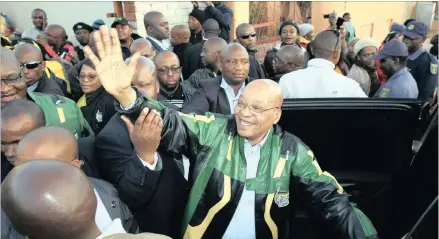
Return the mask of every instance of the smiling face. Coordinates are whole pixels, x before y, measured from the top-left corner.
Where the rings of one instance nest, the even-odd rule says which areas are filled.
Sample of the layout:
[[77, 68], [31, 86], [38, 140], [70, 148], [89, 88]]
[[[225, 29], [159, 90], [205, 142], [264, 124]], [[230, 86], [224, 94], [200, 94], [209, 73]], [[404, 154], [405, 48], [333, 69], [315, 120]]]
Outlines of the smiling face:
[[[272, 86], [267, 82], [257, 80], [252, 82], [246, 86], [241, 96], [235, 109], [235, 118], [239, 135], [245, 138], [253, 145], [258, 144], [265, 136], [270, 129], [279, 121], [281, 114], [280, 107], [282, 103], [282, 94], [280, 88], [277, 86]], [[266, 97], [261, 97], [262, 94]]]
[[1, 60], [2, 64], [0, 64], [1, 80], [1, 106], [2, 108], [7, 104], [12, 101], [18, 99], [25, 99], [27, 91], [27, 86], [25, 81], [23, 78], [22, 73], [20, 73], [18, 62], [12, 52], [2, 47], [1, 54]]
[[375, 61], [372, 60], [372, 57], [377, 51], [376, 47], [370, 46], [362, 49], [357, 56], [357, 59], [367, 66], [372, 67], [375, 65]]
[[124, 41], [131, 38], [132, 31], [130, 27], [131, 26], [121, 24], [117, 24], [115, 27], [118, 34], [119, 40], [120, 40]]
[[295, 44], [298, 36], [297, 29], [292, 25], [287, 25], [283, 27], [281, 33], [281, 41], [286, 45], [290, 45]]
[[44, 12], [37, 10], [35, 11], [33, 11], [31, 16], [33, 25], [38, 29], [42, 30], [43, 28], [43, 24], [44, 24], [46, 20], [46, 16]]

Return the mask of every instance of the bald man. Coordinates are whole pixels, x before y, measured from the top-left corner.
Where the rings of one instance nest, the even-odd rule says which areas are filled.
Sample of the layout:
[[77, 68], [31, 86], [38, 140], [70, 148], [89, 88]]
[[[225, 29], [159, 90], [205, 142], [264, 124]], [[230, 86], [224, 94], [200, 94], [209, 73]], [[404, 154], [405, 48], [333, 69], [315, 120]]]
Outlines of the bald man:
[[[48, 126], [36, 129], [25, 136], [19, 143], [17, 147], [17, 156], [16, 165], [18, 166], [34, 159], [53, 159], [65, 162], [70, 164], [77, 168], [81, 168], [82, 164], [78, 157], [78, 144], [76, 139], [68, 130], [54, 126]], [[127, 232], [134, 233], [138, 232], [138, 226], [132, 215], [130, 210], [119, 198], [117, 191], [112, 185], [105, 181], [99, 179], [88, 177], [94, 187], [98, 205], [96, 213], [96, 223], [99, 229], [103, 231], [118, 218], [121, 220], [123, 226]]]
[[28, 43], [20, 43], [14, 50], [14, 54], [17, 59], [22, 67], [22, 73], [27, 85], [27, 90], [31, 92], [37, 92], [49, 94], [53, 94], [63, 96], [68, 96], [66, 85], [63, 80], [55, 76], [56, 75], [51, 73], [49, 77], [45, 72], [46, 67], [41, 50], [37, 48], [33, 45]]
[[55, 24], [47, 26], [45, 30], [44, 39], [39, 38], [37, 41], [43, 46], [51, 58], [60, 58], [69, 61], [73, 64], [77, 63], [76, 55], [73, 44], [67, 41], [68, 38], [65, 30], [63, 26]]
[[185, 104], [190, 101], [192, 96], [195, 92], [195, 90], [189, 83], [181, 81], [181, 68], [179, 60], [176, 54], [170, 51], [163, 51], [158, 53], [154, 60], [156, 66], [157, 72], [157, 76], [160, 86], [160, 94], [165, 97], [167, 102], [176, 106], [181, 109]]
[[132, 55], [137, 52], [139, 52], [141, 56], [146, 57], [152, 60], [154, 60], [156, 53], [150, 41], [149, 41], [144, 38], [140, 38], [135, 40], [134, 41], [130, 47], [130, 51]]
[[169, 46], [164, 40], [169, 39], [170, 35], [169, 28], [169, 24], [167, 20], [163, 14], [159, 12], [155, 11], [151, 11], [144, 15], [144, 26], [146, 30], [147, 35], [147, 40], [149, 40], [153, 46], [156, 52], [160, 52], [166, 50], [168, 50]]
[[273, 69], [276, 75], [272, 79], [277, 82], [279, 82], [280, 78], [287, 73], [295, 71], [300, 69], [303, 67], [305, 59], [304, 57], [304, 53], [301, 48], [295, 45], [284, 45], [280, 50], [276, 52], [276, 56], [273, 60]]
[[78, 169], [66, 163], [55, 160], [34, 160], [18, 167], [11, 172], [2, 184], [2, 196], [1, 200], [2, 208], [10, 220], [14, 228], [21, 234], [33, 239], [80, 238], [98, 238], [101, 233], [94, 220], [97, 206], [96, 198], [93, 192], [93, 187], [82, 172]]
[[200, 56], [205, 67], [197, 70], [191, 75], [187, 81], [191, 83], [193, 87], [198, 88], [200, 87], [200, 82], [214, 78], [221, 74], [222, 66], [221, 62], [222, 52], [225, 51], [228, 45], [224, 39], [218, 37], [214, 37], [207, 40], [203, 45], [203, 50]]
[[184, 61], [184, 53], [188, 47], [189, 47], [193, 44], [189, 43], [189, 42], [191, 34], [189, 27], [186, 25], [175, 25], [171, 30], [171, 36], [170, 41], [173, 47], [172, 51], [178, 56], [180, 62], [183, 63]]
[[213, 19], [207, 19], [203, 25], [202, 33], [203, 41], [194, 45], [190, 47], [185, 51], [184, 56], [185, 61], [181, 63], [183, 67], [182, 71], [184, 79], [188, 79], [196, 70], [204, 68], [204, 64], [202, 62], [200, 55], [203, 50], [203, 46], [206, 40], [214, 37], [218, 37], [220, 33], [219, 25], [217, 21]]
[[335, 98], [342, 97], [363, 98], [367, 97], [357, 82], [334, 71], [335, 67], [339, 60], [341, 53], [341, 48], [340, 36], [332, 31], [326, 30], [317, 35], [311, 45], [312, 52], [315, 57], [308, 62], [307, 68], [289, 73], [282, 76], [279, 82], [284, 94], [284, 98]]
[[249, 82], [253, 80], [249, 75], [250, 64], [249, 55], [244, 47], [237, 43], [231, 43], [223, 50], [220, 58], [221, 68], [221, 75], [209, 80], [205, 80], [198, 83], [199, 87], [193, 96], [191, 100], [182, 110], [183, 113], [189, 113], [204, 114], [207, 112], [229, 115], [233, 113], [236, 106], [237, 102], [245, 87]]

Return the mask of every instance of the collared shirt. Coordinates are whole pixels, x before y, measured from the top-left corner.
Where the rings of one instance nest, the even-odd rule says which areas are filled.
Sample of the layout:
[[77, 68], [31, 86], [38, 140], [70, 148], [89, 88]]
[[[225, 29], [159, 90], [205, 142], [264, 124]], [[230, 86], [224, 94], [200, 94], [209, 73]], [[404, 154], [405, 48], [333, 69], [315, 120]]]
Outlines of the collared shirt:
[[99, 195], [95, 188], [94, 191], [97, 201], [97, 209], [95, 215], [95, 221], [97, 226], [101, 231], [101, 232], [105, 229], [111, 224], [112, 224], [112, 220], [108, 212]]
[[392, 75], [387, 81], [377, 92], [374, 97], [379, 98], [417, 98], [419, 94], [417, 84], [415, 80], [409, 71], [407, 67], [405, 67]]
[[42, 33], [44, 32], [40, 30], [39, 30], [34, 27], [30, 28], [29, 28], [25, 30], [22, 34], [22, 38], [30, 38], [34, 40], [36, 40], [37, 36]]
[[[222, 239], [252, 239], [256, 238], [255, 221], [255, 191], [250, 191], [245, 188], [240, 199], [236, 210]], [[253, 146], [245, 139], [244, 146], [244, 151], [246, 162], [246, 179], [251, 179], [257, 177], [257, 170], [260, 158], [260, 151], [262, 147], [268, 138], [269, 131], [262, 141], [258, 145]]]
[[164, 50], [168, 50], [170, 46], [163, 42], [163, 41], [164, 40], [160, 41], [152, 37], [149, 36], [147, 37], [156, 43]]
[[422, 48], [420, 48], [416, 51], [413, 53], [408, 55], [408, 60], [415, 60], [425, 51], [424, 48], [420, 47]]
[[279, 84], [282, 89], [284, 98], [326, 98], [349, 97], [359, 97], [363, 98], [367, 97], [357, 82], [334, 71], [335, 65], [331, 62], [327, 60], [319, 58], [316, 58], [309, 61], [307, 68], [285, 74], [280, 80]]
[[223, 77], [221, 83], [220, 87], [224, 89], [227, 96], [230, 108], [231, 114], [233, 114], [236, 106], [238, 102], [239, 98], [243, 91], [245, 86], [245, 81], [241, 86], [241, 87], [236, 95], [232, 87], [226, 82], [224, 78]]
[[28, 87], [27, 88], [27, 92], [34, 92], [35, 91], [39, 84], [39, 82], [36, 82], [36, 83]]
[[102, 239], [108, 236], [121, 233], [126, 233], [126, 232], [123, 227], [120, 219], [119, 218], [115, 218], [110, 225], [104, 229], [103, 230], [101, 229], [102, 234], [97, 237], [96, 239]]

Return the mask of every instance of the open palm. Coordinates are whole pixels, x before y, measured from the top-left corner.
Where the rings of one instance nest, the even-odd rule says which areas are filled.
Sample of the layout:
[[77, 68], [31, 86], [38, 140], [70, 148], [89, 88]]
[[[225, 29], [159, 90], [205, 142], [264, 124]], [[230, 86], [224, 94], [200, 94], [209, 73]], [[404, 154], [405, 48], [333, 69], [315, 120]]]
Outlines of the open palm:
[[131, 82], [136, 66], [139, 53], [133, 55], [129, 65], [125, 64], [122, 55], [120, 43], [116, 30], [113, 27], [110, 32], [111, 34], [111, 39], [106, 26], [101, 26], [99, 31], [92, 33], [99, 58], [92, 51], [89, 46], [85, 46], [84, 50], [90, 60], [92, 61], [96, 68], [97, 73], [103, 86], [107, 92], [116, 97], [122, 95], [131, 90]]

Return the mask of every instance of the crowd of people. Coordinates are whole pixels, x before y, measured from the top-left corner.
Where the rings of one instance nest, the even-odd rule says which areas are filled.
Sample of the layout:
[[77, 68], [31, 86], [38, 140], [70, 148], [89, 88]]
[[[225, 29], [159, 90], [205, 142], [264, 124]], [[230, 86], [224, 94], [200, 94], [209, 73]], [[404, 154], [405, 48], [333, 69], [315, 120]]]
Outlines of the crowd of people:
[[30, 238], [35, 239], [76, 238], [287, 238], [291, 211], [289, 205], [290, 197], [300, 197], [343, 238], [378, 238], [378, 233], [369, 219], [356, 205], [333, 176], [321, 169], [311, 149], [296, 137], [277, 125], [282, 115], [281, 106], [285, 98], [414, 98], [436, 106], [437, 76], [437, 34], [432, 40], [435, 44], [428, 53], [423, 47], [429, 31], [425, 23], [411, 19], [402, 24], [393, 24], [387, 36], [381, 43], [371, 38], [357, 38], [349, 12], [339, 18], [335, 12], [328, 15], [328, 29], [317, 33], [310, 22], [299, 24], [289, 19], [279, 25], [280, 42], [268, 51], [262, 62], [257, 59], [257, 33], [251, 24], [243, 23], [236, 27], [234, 39], [229, 39], [234, 12], [221, 2], [192, 2], [194, 8], [188, 17], [188, 24], [170, 27], [165, 14], [155, 11], [144, 14], [145, 38], [135, 33], [126, 18], [116, 18], [109, 29], [100, 18], [91, 24], [79, 22], [72, 26], [78, 45], [70, 43], [63, 25], [49, 23], [44, 9], [34, 9], [31, 14], [34, 27], [24, 31], [19, 39], [11, 40], [7, 34], [2, 35], [1, 63], [1, 137], [2, 169], [1, 228], [2, 238]]

